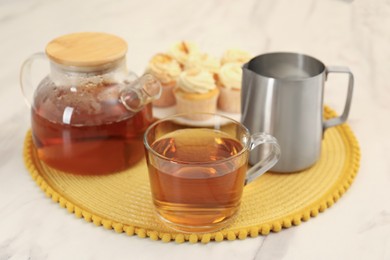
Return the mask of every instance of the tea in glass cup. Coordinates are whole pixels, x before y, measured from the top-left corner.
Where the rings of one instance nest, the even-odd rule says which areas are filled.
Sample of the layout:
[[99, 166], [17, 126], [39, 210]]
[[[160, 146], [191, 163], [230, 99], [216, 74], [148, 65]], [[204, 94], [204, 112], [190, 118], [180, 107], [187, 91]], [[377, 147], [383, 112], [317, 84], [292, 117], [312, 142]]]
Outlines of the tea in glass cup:
[[[177, 230], [188, 232], [205, 232], [217, 230], [223, 228], [232, 220], [239, 210], [244, 185], [248, 183], [265, 172], [276, 163], [280, 155], [280, 150], [275, 138], [264, 133], [251, 136], [246, 128], [242, 124], [223, 116], [210, 114], [209, 124], [197, 125], [192, 124], [185, 113], [158, 121], [149, 127], [146, 132], [144, 138], [150, 183], [154, 205], [158, 215], [166, 225]], [[269, 146], [269, 154], [263, 160], [247, 171], [248, 158], [250, 150], [261, 143]]]

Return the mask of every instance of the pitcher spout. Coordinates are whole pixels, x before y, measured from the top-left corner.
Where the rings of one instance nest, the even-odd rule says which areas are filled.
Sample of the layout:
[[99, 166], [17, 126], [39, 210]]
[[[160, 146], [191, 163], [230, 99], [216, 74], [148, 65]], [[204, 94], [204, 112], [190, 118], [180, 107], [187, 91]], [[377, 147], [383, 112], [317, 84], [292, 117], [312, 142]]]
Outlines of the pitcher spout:
[[253, 71], [249, 69], [249, 63], [251, 62], [248, 62], [243, 65], [242, 70], [243, 70], [242, 77], [241, 96], [241, 114], [242, 114], [241, 118], [244, 119], [248, 111], [249, 99], [251, 91], [250, 90], [252, 83], [251, 83], [255, 75]]

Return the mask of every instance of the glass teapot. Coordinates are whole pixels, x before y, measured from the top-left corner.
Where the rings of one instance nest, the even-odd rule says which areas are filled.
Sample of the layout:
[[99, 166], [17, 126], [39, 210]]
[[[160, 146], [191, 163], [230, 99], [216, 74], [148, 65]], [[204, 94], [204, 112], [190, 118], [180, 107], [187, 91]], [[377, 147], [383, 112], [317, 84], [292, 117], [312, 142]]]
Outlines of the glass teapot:
[[[22, 66], [20, 78], [23, 93], [31, 108], [32, 137], [39, 158], [49, 166], [62, 171], [79, 174], [100, 174], [116, 172], [126, 169], [143, 157], [142, 134], [151, 123], [153, 119], [151, 102], [159, 97], [161, 93], [161, 87], [158, 81], [151, 75], [145, 75], [139, 78], [133, 72], [127, 73], [125, 58], [127, 50], [127, 43], [122, 39], [111, 34], [89, 32], [64, 35], [51, 41], [46, 47], [46, 53], [36, 53], [26, 60]], [[39, 58], [49, 59], [50, 65], [50, 73], [34, 88], [31, 83], [31, 67], [34, 61]]]

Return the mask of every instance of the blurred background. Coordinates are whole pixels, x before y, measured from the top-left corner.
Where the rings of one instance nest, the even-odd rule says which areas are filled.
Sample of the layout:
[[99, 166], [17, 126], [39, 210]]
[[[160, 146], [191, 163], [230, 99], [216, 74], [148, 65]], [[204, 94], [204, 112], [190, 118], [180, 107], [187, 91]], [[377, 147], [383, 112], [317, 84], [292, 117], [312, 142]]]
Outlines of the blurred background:
[[[153, 252], [144, 249], [152, 249], [162, 256], [172, 254], [179, 256], [182, 249], [189, 255], [202, 257], [199, 247], [183, 246], [178, 250], [174, 243], [169, 245], [121, 236], [102, 229], [98, 231], [82, 221], [77, 221], [48, 201], [31, 180], [24, 167], [21, 155], [25, 133], [30, 127], [30, 114], [20, 92], [19, 77], [21, 64], [33, 53], [43, 51], [50, 40], [67, 33], [86, 31], [97, 31], [115, 34], [125, 39], [128, 43], [127, 65], [130, 70], [142, 74], [150, 58], [157, 52], [165, 52], [174, 42], [186, 40], [198, 43], [203, 51], [218, 57], [228, 48], [239, 48], [250, 52], [254, 55], [277, 51], [299, 52], [314, 56], [328, 65], [348, 66], [355, 75], [355, 88], [349, 122], [361, 145], [362, 159], [360, 171], [356, 180], [341, 202], [326, 213], [300, 226], [298, 232], [293, 228], [269, 237], [259, 253], [264, 238], [251, 239], [230, 243], [210, 244], [202, 248], [211, 249], [202, 256], [249, 259], [254, 259], [253, 255], [263, 259], [279, 259], [288, 252], [288, 259], [353, 259], [359, 256], [363, 259], [390, 259], [390, 253], [388, 188], [390, 184], [389, 136], [390, 126], [390, 0], [204, 0], [200, 1], [186, 0], [82, 0], [0, 0], [0, 224], [0, 260], [23, 248], [23, 257], [35, 250], [36, 259], [43, 259], [49, 247], [55, 256], [83, 256], [87, 259], [93, 250], [83, 252], [83, 246], [76, 244], [82, 242], [91, 247], [104, 244], [101, 248], [96, 249], [95, 259], [124, 254], [132, 250], [146, 252], [152, 260]], [[340, 113], [343, 108], [346, 92], [346, 79], [344, 75], [330, 75], [325, 90], [325, 103]], [[47, 64], [37, 64], [35, 77], [40, 80], [48, 70]], [[65, 241], [74, 252], [61, 245]], [[313, 239], [318, 232], [325, 235]], [[285, 240], [293, 235], [294, 240]], [[29, 246], [34, 241], [37, 246]]]

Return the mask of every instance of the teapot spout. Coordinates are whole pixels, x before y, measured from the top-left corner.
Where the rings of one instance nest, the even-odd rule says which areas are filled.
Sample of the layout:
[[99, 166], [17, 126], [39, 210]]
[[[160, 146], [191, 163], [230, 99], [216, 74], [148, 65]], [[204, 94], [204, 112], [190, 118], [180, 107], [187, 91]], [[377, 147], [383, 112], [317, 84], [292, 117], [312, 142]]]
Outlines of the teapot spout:
[[147, 74], [137, 79], [130, 83], [121, 91], [120, 95], [120, 99], [122, 103], [129, 111], [136, 112], [140, 111], [143, 107], [154, 100], [159, 98], [161, 96], [162, 88], [160, 83], [153, 75]]

